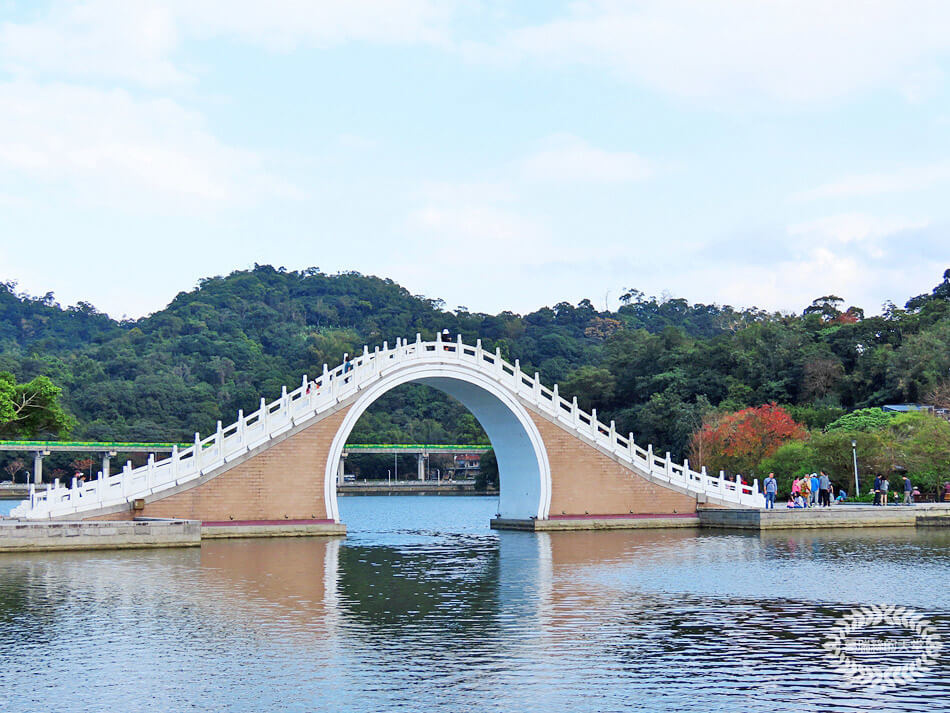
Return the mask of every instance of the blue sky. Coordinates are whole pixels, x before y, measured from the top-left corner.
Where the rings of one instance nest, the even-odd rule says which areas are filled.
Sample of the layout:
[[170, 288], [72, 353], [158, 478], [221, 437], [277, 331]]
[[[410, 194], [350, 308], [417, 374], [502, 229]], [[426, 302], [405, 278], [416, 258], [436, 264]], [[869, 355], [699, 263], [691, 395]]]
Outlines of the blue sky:
[[203, 277], [262, 263], [389, 276], [415, 292], [480, 311], [526, 311], [567, 299], [614, 305], [626, 287], [700, 301], [798, 311], [816, 297], [833, 292], [873, 313], [886, 298], [899, 302], [936, 284], [949, 264], [950, 110], [948, 83], [950, 3], [872, 0], [858, 2], [681, 0], [556, 2], [354, 0], [344, 3], [220, 0], [143, 3], [126, 0], [38, 3], [0, 2], [0, 276], [37, 295], [52, 290], [64, 304], [86, 299], [116, 317], [148, 314]]

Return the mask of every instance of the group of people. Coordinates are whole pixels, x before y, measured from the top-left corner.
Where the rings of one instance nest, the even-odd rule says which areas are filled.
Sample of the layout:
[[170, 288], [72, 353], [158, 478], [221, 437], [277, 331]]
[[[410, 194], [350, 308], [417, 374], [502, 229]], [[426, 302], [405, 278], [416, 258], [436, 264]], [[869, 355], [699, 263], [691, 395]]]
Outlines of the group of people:
[[[828, 475], [823, 470], [793, 480], [786, 508], [830, 507], [833, 498], [837, 503], [847, 498], [847, 493], [842, 489], [838, 489], [836, 497], [834, 487]], [[892, 485], [886, 476], [876, 476], [873, 487], [874, 505], [887, 506]], [[773, 509], [778, 492], [778, 484], [774, 473], [770, 472], [764, 483], [764, 490], [766, 501], [766, 509]], [[921, 493], [913, 487], [908, 475], [903, 475], [903, 505], [914, 505], [914, 498]], [[899, 495], [894, 491], [894, 503]]]
[[[874, 497], [873, 505], [878, 506], [887, 506], [891, 487], [887, 476], [876, 476], [872, 490]], [[903, 479], [903, 505], [912, 505], [916, 496], [920, 494], [919, 491], [915, 490], [908, 476], [904, 474]], [[895, 490], [894, 497], [894, 501], [896, 505], [898, 495]]]
[[[834, 487], [828, 475], [823, 471], [792, 480], [791, 492], [787, 504], [787, 508], [830, 507], [834, 493]], [[778, 492], [778, 485], [774, 473], [770, 472], [764, 483], [764, 489], [767, 509], [774, 509], [774, 505]], [[840, 489], [835, 500], [840, 501], [846, 498], [846, 493]]]

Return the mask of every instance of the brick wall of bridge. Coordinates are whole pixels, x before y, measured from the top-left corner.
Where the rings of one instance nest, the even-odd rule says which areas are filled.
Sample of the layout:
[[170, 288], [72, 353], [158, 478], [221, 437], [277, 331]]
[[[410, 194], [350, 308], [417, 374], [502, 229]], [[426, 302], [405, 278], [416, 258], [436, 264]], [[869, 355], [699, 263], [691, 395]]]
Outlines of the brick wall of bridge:
[[531, 416], [539, 431], [545, 444], [551, 470], [552, 490], [550, 516], [571, 515], [602, 515], [691, 513], [696, 511], [696, 499], [650, 482], [546, 418], [532, 411]]
[[197, 486], [145, 504], [144, 510], [104, 516], [94, 519], [124, 519], [132, 516], [194, 519], [208, 522], [302, 520], [327, 520], [324, 493], [324, 473], [331, 443], [346, 414], [344, 409], [280, 440], [269, 448], [243, 461], [219, 475]]

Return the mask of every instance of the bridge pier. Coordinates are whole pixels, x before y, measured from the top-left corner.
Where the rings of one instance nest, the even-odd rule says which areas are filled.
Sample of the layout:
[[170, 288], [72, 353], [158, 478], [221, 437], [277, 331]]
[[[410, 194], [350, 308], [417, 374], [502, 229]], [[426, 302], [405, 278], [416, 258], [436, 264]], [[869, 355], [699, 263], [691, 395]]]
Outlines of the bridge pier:
[[48, 452], [42, 451], [36, 451], [34, 454], [34, 465], [33, 482], [38, 485], [42, 483], [42, 465], [44, 456], [48, 454]]
[[417, 477], [420, 482], [425, 480], [425, 454], [417, 454]]
[[111, 473], [111, 457], [117, 454], [115, 451], [109, 451], [101, 453], [102, 463], [102, 477], [106, 478], [110, 477]]
[[338, 466], [337, 475], [337, 485], [342, 486], [345, 482], [344, 478], [345, 472], [345, 462], [346, 454], [341, 454]]

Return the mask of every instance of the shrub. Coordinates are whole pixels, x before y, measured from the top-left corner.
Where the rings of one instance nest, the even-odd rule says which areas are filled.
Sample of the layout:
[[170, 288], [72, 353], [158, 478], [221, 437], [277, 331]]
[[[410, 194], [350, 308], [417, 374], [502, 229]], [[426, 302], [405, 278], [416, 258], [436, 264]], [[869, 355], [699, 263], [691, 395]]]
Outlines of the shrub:
[[787, 442], [779, 447], [774, 454], [764, 459], [756, 469], [756, 474], [761, 482], [769, 472], [774, 472], [778, 483], [778, 487], [780, 495], [786, 495], [790, 492], [793, 479], [819, 470], [821, 466], [814, 448], [809, 441], [796, 440]]

